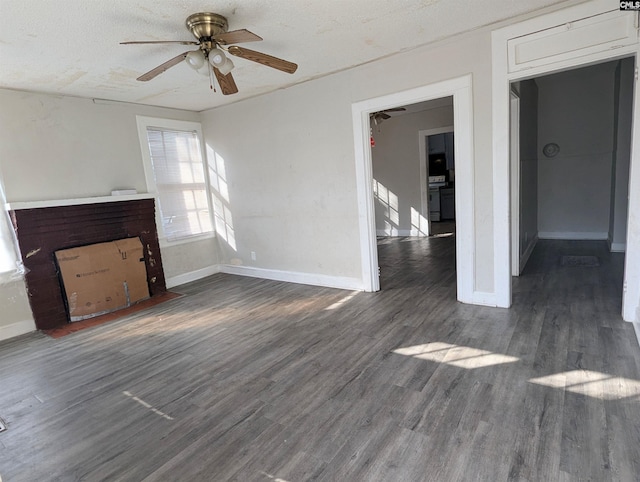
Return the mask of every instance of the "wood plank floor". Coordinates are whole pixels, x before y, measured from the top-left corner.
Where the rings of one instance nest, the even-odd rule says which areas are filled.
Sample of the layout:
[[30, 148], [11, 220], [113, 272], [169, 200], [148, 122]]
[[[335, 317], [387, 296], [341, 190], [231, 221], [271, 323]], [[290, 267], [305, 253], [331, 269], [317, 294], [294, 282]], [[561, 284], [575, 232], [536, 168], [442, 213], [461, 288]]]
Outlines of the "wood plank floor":
[[[134, 315], [55, 340], [37, 333], [0, 343], [0, 415], [9, 428], [0, 434], [0, 476], [3, 482], [99, 480], [154, 481], [473, 481], [640, 480], [640, 352], [631, 325], [620, 320], [623, 256], [608, 254], [603, 242], [540, 242], [522, 277], [514, 282], [514, 306], [509, 310], [465, 305], [455, 302], [454, 237], [383, 239], [379, 241], [382, 292], [362, 293], [221, 275], [180, 287], [185, 296]], [[561, 256], [598, 256], [599, 266], [562, 266]]]

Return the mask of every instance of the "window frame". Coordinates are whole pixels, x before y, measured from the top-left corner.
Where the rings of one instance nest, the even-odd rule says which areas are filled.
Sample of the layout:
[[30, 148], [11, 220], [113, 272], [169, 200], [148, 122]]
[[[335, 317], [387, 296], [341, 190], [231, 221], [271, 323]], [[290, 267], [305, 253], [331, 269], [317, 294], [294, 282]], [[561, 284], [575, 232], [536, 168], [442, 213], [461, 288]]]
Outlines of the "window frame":
[[[145, 177], [148, 193], [153, 194], [155, 201], [155, 216], [160, 246], [172, 246], [195, 242], [205, 239], [216, 237], [215, 221], [211, 197], [207, 158], [202, 127], [199, 122], [142, 116], [138, 115], [136, 119]], [[149, 147], [148, 128], [155, 128], [173, 131], [194, 132], [198, 140], [202, 164], [207, 203], [211, 225], [211, 231], [175, 239], [169, 239], [165, 232], [161, 214], [159, 196]]]

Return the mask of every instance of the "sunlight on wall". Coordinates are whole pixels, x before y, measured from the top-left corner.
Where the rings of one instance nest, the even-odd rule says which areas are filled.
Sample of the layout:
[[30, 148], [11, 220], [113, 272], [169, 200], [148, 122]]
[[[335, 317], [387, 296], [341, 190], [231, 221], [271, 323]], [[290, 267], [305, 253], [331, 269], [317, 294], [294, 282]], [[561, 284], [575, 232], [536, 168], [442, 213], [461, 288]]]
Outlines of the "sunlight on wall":
[[385, 233], [391, 235], [398, 235], [399, 219], [399, 207], [398, 196], [376, 180], [373, 178], [373, 184], [374, 196], [380, 205], [385, 219]]
[[585, 370], [575, 370], [532, 379], [528, 380], [532, 383], [565, 390], [574, 393], [604, 400], [619, 400], [633, 398], [640, 401], [640, 381], [611, 375], [595, 371]]
[[430, 343], [392, 350], [398, 354], [435, 362], [443, 363], [461, 368], [470, 369], [479, 368], [520, 361], [516, 357], [495, 353], [488, 351], [474, 348], [439, 342]]
[[429, 236], [429, 225], [428, 220], [421, 215], [415, 208], [411, 207], [411, 231], [412, 236]]
[[226, 176], [225, 163], [224, 158], [207, 145], [206, 150], [209, 173], [209, 178], [216, 233], [235, 251], [237, 251], [232, 215], [230, 207], [230, 200]]

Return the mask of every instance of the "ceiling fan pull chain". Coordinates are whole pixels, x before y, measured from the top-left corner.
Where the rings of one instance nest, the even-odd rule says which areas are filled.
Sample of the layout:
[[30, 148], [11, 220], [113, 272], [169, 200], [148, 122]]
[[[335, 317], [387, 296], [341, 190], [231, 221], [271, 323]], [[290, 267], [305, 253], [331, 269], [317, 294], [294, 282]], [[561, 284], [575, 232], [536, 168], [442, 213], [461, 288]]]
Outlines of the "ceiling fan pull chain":
[[210, 90], [211, 88], [214, 92], [214, 93], [218, 91], [215, 88], [215, 83], [213, 79], [212, 70], [213, 68], [207, 60], [207, 67], [209, 75], [210, 85]]

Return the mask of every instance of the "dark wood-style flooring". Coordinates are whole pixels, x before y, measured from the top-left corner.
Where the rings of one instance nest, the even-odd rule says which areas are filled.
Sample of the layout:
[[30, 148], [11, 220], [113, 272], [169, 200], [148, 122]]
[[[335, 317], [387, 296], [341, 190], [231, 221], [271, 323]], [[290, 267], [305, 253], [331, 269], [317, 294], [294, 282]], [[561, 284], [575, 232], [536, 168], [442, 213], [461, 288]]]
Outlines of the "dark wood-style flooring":
[[[510, 310], [465, 305], [455, 302], [454, 237], [382, 239], [379, 243], [382, 291], [375, 293], [350, 292], [219, 274], [177, 289], [186, 296], [122, 319], [56, 339], [36, 333], [0, 343], [0, 416], [9, 428], [0, 434], [0, 476], [3, 482], [30, 481], [406, 481], [631, 481], [640, 479], [640, 352], [631, 325], [620, 320], [623, 256], [609, 254], [604, 243], [540, 241], [522, 277], [514, 282], [514, 304]], [[562, 265], [561, 256], [598, 256], [599, 266]]]

